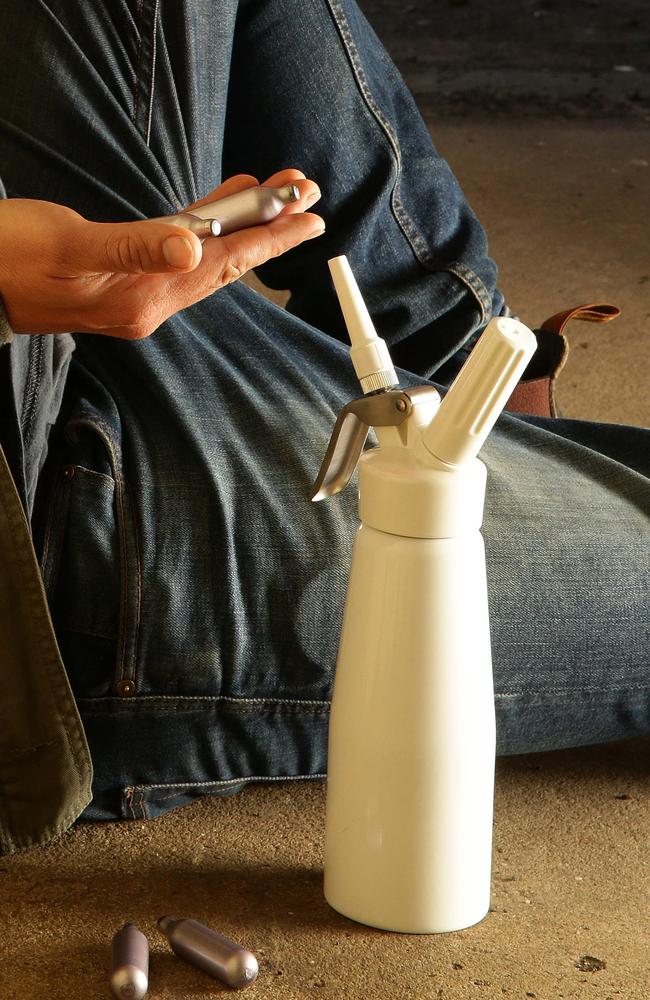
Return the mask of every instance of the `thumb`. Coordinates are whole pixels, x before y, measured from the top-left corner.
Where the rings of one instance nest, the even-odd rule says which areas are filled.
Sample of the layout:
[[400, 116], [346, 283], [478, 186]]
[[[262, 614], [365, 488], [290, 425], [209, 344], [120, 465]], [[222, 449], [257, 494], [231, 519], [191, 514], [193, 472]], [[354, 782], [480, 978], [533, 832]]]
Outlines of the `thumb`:
[[196, 234], [172, 224], [144, 220], [130, 223], [91, 223], [86, 246], [78, 248], [79, 262], [87, 272], [119, 272], [133, 274], [146, 273], [185, 272], [193, 270], [200, 262], [202, 255], [202, 245]]

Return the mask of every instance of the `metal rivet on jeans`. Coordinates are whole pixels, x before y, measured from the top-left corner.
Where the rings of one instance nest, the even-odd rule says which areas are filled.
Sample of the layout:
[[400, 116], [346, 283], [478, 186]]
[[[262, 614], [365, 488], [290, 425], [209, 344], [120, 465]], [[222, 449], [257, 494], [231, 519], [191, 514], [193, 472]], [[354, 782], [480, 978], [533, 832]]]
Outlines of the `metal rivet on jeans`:
[[74, 477], [75, 473], [75, 467], [72, 465], [68, 465], [63, 468], [62, 472], [63, 478], [68, 480]]
[[125, 697], [133, 696], [136, 692], [136, 688], [135, 684], [132, 680], [124, 679], [117, 682], [115, 686], [115, 690], [118, 695]]

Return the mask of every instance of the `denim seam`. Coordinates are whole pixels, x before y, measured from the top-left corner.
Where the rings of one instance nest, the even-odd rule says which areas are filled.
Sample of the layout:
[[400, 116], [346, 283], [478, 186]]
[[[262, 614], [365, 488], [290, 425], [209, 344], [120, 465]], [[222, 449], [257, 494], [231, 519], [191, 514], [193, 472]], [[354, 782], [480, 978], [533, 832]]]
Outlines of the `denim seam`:
[[[263, 706], [240, 706], [233, 712], [230, 706], [222, 706], [209, 714], [216, 726], [218, 719], [230, 714], [243, 720], [267, 717], [280, 721], [284, 718], [287, 722], [292, 718], [312, 719], [320, 717], [326, 718], [329, 713], [329, 705], [325, 703], [315, 707], [307, 707], [299, 705], [285, 705], [280, 707], [271, 705]], [[141, 697], [135, 698], [127, 698], [116, 696], [111, 700], [125, 710], [121, 712], [113, 712], [93, 706], [99, 699], [79, 698], [77, 704], [85, 719], [103, 718], [126, 714], [137, 718], [139, 709], [143, 708]], [[172, 709], [174, 715], [179, 718], [183, 715], [193, 716], [198, 713], [206, 714], [208, 710], [191, 705], [183, 705], [175, 703]], [[160, 715], [165, 714], [160, 705]]]
[[[143, 695], [138, 699], [139, 703], [150, 703], [154, 701], [218, 703], [224, 703], [230, 705], [280, 707], [326, 707], [330, 705], [330, 700], [302, 699], [258, 698], [241, 698], [226, 696], [157, 695]], [[82, 699], [93, 703], [123, 701], [110, 696], [103, 696], [98, 698]]]
[[[127, 794], [132, 791], [134, 797], [136, 790], [141, 790], [141, 799], [140, 806], [142, 813], [142, 818], [147, 818], [144, 801], [145, 792], [156, 791], [160, 789], [170, 790], [170, 794], [166, 795], [155, 796], [156, 803], [175, 798], [179, 791], [184, 789], [191, 790], [195, 788], [207, 789], [212, 788], [218, 789], [239, 786], [243, 784], [260, 783], [272, 783], [298, 781], [323, 781], [326, 777], [325, 773], [318, 772], [313, 774], [301, 775], [259, 776], [255, 775], [217, 781], [210, 781], [143, 785], [136, 788], [127, 788]], [[132, 807], [132, 819], [138, 819]]]
[[[177, 138], [191, 188], [188, 202], [193, 203], [199, 200], [195, 175], [192, 159], [188, 143], [187, 131], [177, 96], [177, 91], [175, 87], [176, 99], [176, 107], [182, 126], [179, 130]], [[181, 198], [178, 193], [185, 190], [185, 186], [182, 171], [174, 178], [170, 178], [174, 182], [172, 186], [175, 198], [174, 210], [180, 213], [188, 203], [187, 196]], [[169, 52], [165, 44], [164, 35], [162, 51], [164, 55], [159, 58], [165, 59], [165, 71], [174, 76], [170, 61]]]
[[[119, 671], [119, 680], [124, 678], [124, 660], [126, 648], [126, 629], [128, 602], [128, 548], [126, 543], [123, 490], [120, 474], [115, 466], [114, 471], [116, 482], [116, 504], [118, 515], [118, 543], [120, 547], [121, 558], [120, 575], [120, 647], [116, 666]], [[113, 447], [109, 437], [109, 447], [112, 457], [114, 457]]]
[[[54, 492], [53, 501], [49, 512], [40, 564], [41, 573], [48, 598], [52, 599], [56, 578], [56, 573], [60, 561], [62, 545], [62, 533], [69, 507], [70, 493], [70, 487], [69, 482], [65, 481]], [[50, 557], [50, 548], [53, 538], [57, 540], [53, 546], [53, 555]]]
[[48, 592], [53, 595], [59, 573], [63, 551], [63, 535], [69, 514], [71, 495], [71, 486], [69, 482], [65, 482], [62, 493], [60, 506], [57, 513], [57, 530], [59, 542], [54, 551], [48, 583]]
[[[155, 84], [156, 37], [158, 18], [159, 0], [153, 0], [152, 4], [143, 0], [138, 0], [137, 16], [139, 40], [136, 61], [135, 88], [132, 120], [137, 129], [141, 108], [141, 90], [146, 100], [147, 104], [142, 131], [145, 142], [149, 147], [152, 119]], [[145, 35], [149, 32], [148, 49], [145, 45]], [[145, 49], [147, 49], [147, 57], [145, 60]]]
[[32, 441], [34, 431], [35, 420], [43, 375], [44, 361], [44, 347], [42, 335], [36, 335], [30, 339], [26, 382], [21, 415], [21, 426], [26, 446]]
[[[72, 483], [67, 480], [55, 492], [55, 501], [52, 505], [48, 519], [40, 564], [41, 572], [49, 599], [53, 599], [63, 548], [63, 537], [68, 516], [72, 491]], [[68, 619], [65, 610], [60, 616], [60, 627], [64, 630], [115, 641], [117, 634], [108, 635], [95, 629], [91, 630], [80, 624], [76, 624]], [[99, 481], [104, 489], [110, 489], [114, 496], [116, 483], [113, 478], [81, 466], [75, 466], [75, 475], [82, 473]], [[53, 549], [54, 554], [48, 567], [52, 537], [58, 538], [58, 545]]]
[[53, 505], [49, 507], [47, 521], [45, 529], [42, 549], [39, 563], [41, 574], [43, 578], [46, 591], [47, 593], [49, 589], [47, 583], [47, 568], [54, 517]]
[[140, 632], [142, 609], [142, 569], [140, 540], [134, 506], [131, 497], [130, 489], [127, 493], [127, 499], [131, 513], [131, 523], [135, 553], [135, 565], [134, 569], [135, 581], [135, 603], [133, 619], [133, 671], [132, 678], [137, 690], [138, 666], [139, 659], [138, 655], [140, 639]]
[[[144, 801], [145, 790], [146, 786], [141, 785], [139, 786], [128, 786], [125, 790], [125, 798], [126, 806], [131, 814], [131, 820], [148, 819], [145, 808]], [[136, 796], [139, 792], [140, 799], [136, 804]]]
[[[120, 579], [120, 591], [119, 646], [115, 668], [115, 683], [125, 678], [125, 663], [127, 651], [128, 635], [131, 626], [130, 615], [131, 568], [128, 549], [127, 528], [127, 520], [125, 507], [126, 483], [122, 475], [118, 453], [121, 455], [120, 446], [110, 427], [100, 419], [83, 417], [71, 422], [68, 427], [77, 425], [88, 426], [102, 437], [110, 455], [112, 469], [116, 486], [116, 501], [118, 528], [118, 540], [121, 556]], [[139, 630], [141, 610], [141, 569], [139, 563], [139, 549], [134, 539], [136, 550], [136, 585], [135, 592], [136, 604], [133, 625], [134, 632], [133, 645], [135, 649], [139, 640]], [[133, 509], [129, 497], [127, 499], [131, 513]], [[135, 527], [135, 520], [133, 516], [130, 523]], [[129, 679], [136, 679], [129, 674]]]
[[472, 269], [461, 262], [456, 261], [447, 265], [444, 269], [454, 275], [465, 284], [474, 295], [478, 302], [481, 310], [480, 326], [484, 325], [490, 317], [492, 312], [492, 299], [485, 285]]
[[588, 687], [582, 686], [558, 688], [550, 688], [542, 690], [524, 690], [512, 692], [495, 693], [495, 698], [501, 700], [532, 696], [539, 697], [576, 694], [595, 694], [636, 691], [650, 691], [650, 684], [621, 684], [619, 685], [603, 685], [596, 687]]
[[114, 492], [115, 486], [115, 479], [103, 473], [78, 465], [74, 468], [79, 472], [88, 477], [92, 477], [98, 480], [104, 487], [109, 488]]
[[149, 147], [153, 110], [155, 83], [155, 67], [157, 43], [157, 29], [159, 5], [159, 0], [154, 0], [151, 29], [151, 51], [149, 73], [149, 98], [147, 114], [146, 134], [145, 137], [147, 145]]
[[406, 238], [421, 263], [428, 264], [432, 256], [429, 248], [400, 199], [401, 151], [397, 138], [390, 124], [372, 96], [361, 60], [344, 11], [339, 0], [326, 0], [339, 31], [350, 62], [359, 91], [368, 109], [383, 130], [393, 151], [397, 170], [397, 174], [391, 197], [391, 206]]
[[143, 52], [143, 12], [144, 0], [138, 0], [137, 13], [138, 35], [138, 46], [136, 58], [136, 69], [134, 83], [132, 120], [137, 127], [137, 123], [139, 108], [141, 67]]
[[490, 293], [478, 275], [462, 262], [447, 263], [439, 260], [424, 238], [414, 220], [400, 198], [402, 165], [401, 151], [398, 139], [392, 127], [372, 95], [364, 69], [344, 11], [340, 0], [326, 0], [339, 31], [350, 61], [359, 90], [369, 110], [384, 132], [392, 148], [396, 161], [397, 175], [391, 196], [391, 205], [396, 219], [417, 260], [429, 270], [444, 270], [456, 274], [478, 301], [481, 311], [480, 325], [484, 324], [491, 314], [492, 304]]
[[131, 819], [135, 820], [136, 818], [135, 812], [133, 808], [133, 800], [135, 792], [135, 786], [130, 786], [125, 789], [125, 802], [126, 808], [130, 811], [131, 815]]
[[[55, 493], [48, 517], [40, 561], [40, 567], [48, 595], [52, 597], [52, 588], [51, 581], [56, 581], [61, 556], [63, 527], [69, 510], [71, 491], [71, 485], [67, 480], [63, 485], [59, 484], [55, 488]], [[115, 489], [115, 480], [101, 473], [86, 469], [82, 466], [74, 466], [76, 473], [82, 472], [86, 475], [96, 477], [102, 482], [102, 486], [108, 488], [108, 483], [113, 493]], [[51, 541], [58, 535], [60, 542], [54, 556], [55, 562], [48, 570], [48, 561]]]

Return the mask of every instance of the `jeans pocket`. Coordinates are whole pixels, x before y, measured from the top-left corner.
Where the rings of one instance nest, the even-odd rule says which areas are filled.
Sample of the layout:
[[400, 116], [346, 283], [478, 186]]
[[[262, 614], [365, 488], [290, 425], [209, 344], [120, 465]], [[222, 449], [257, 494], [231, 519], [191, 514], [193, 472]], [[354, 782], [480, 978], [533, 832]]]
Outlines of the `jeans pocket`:
[[120, 618], [121, 585], [119, 535], [116, 514], [116, 482], [112, 477], [80, 465], [68, 464], [60, 468], [51, 499], [44, 538], [41, 565], [52, 616], [62, 654], [75, 694], [80, 697], [97, 697], [110, 693], [114, 677]]

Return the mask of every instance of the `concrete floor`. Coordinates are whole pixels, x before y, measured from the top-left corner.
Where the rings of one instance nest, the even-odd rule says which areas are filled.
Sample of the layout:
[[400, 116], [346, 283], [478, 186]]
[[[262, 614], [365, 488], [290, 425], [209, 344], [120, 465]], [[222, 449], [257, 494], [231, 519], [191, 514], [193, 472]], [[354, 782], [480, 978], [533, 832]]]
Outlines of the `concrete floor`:
[[332, 911], [322, 897], [322, 841], [325, 789], [319, 784], [286, 784], [252, 788], [230, 799], [207, 799], [148, 823], [82, 825], [51, 848], [4, 860], [0, 870], [0, 994], [3, 1000], [97, 1000], [108, 995], [111, 937], [127, 921], [135, 922], [149, 938], [151, 953], [150, 997], [159, 1000], [205, 1000], [233, 992], [177, 959], [156, 927], [156, 919], [165, 913], [196, 918], [254, 951], [260, 963], [260, 977], [247, 993], [251, 1000], [487, 1000], [647, 1000], [650, 983], [647, 955], [647, 904], [650, 875], [647, 846], [650, 817], [649, 740], [606, 747], [499, 760], [497, 770], [491, 912], [481, 924], [456, 933], [432, 936], [390, 934], [358, 925]]

